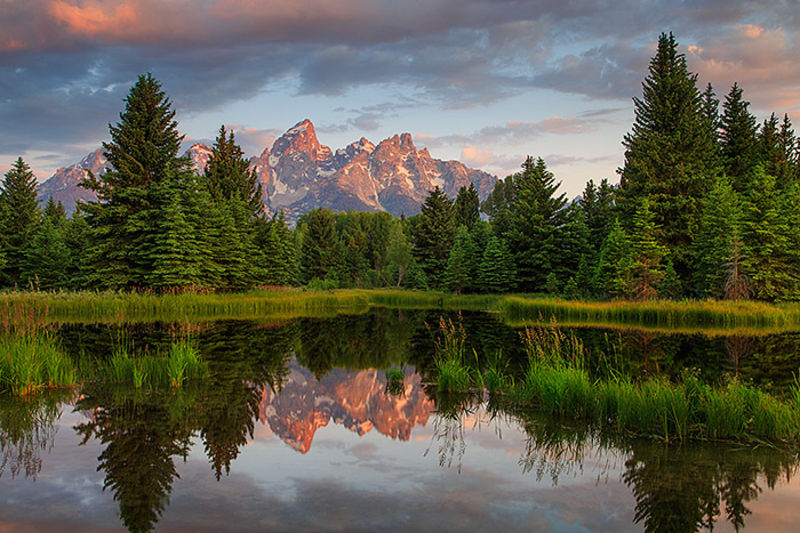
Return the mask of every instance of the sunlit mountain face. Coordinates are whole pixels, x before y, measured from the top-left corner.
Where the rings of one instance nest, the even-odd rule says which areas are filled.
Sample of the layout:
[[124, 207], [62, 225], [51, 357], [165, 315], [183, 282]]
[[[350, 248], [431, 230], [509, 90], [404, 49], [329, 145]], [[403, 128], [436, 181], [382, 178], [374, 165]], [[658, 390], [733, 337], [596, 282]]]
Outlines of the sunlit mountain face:
[[[458, 161], [445, 161], [434, 159], [426, 148], [417, 149], [410, 134], [395, 135], [380, 142], [377, 146], [364, 137], [336, 151], [320, 143], [313, 124], [307, 118], [289, 129], [259, 155], [251, 158], [250, 162], [262, 188], [262, 199], [267, 215], [283, 210], [289, 221], [294, 221], [301, 215], [316, 207], [324, 207], [339, 211], [387, 211], [397, 216], [417, 214], [428, 192], [437, 186], [454, 198], [459, 189], [474, 184], [482, 201], [491, 191], [498, 178], [482, 171], [470, 168]], [[60, 169], [40, 186], [38, 196], [42, 203], [51, 197], [60, 202], [71, 212], [78, 201], [97, 200], [94, 194], [79, 185], [90, 174], [103, 175], [108, 167], [102, 149], [98, 149], [75, 164]], [[204, 171], [212, 152], [208, 145], [194, 142], [184, 153], [197, 174]]]

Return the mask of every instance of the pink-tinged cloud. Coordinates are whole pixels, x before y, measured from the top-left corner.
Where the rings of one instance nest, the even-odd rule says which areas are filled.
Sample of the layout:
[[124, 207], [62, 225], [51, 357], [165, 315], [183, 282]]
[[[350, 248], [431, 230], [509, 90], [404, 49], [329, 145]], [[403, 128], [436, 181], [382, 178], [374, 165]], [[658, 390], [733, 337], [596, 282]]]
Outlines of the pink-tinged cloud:
[[800, 52], [800, 38], [781, 27], [767, 29], [759, 26], [743, 24], [698, 44], [689, 46], [687, 56], [691, 70], [699, 74], [701, 80], [707, 80], [712, 82], [719, 96], [724, 98], [733, 82], [737, 82], [744, 90], [745, 98], [752, 102], [754, 109], [762, 113], [772, 111], [779, 113], [796, 110], [800, 107], [800, 63], [796, 60]]
[[491, 150], [478, 148], [471, 145], [468, 145], [462, 149], [461, 153], [460, 160], [466, 164], [473, 167], [483, 167], [493, 162], [495, 158], [495, 156]]
[[83, 2], [77, 5], [63, 0], [58, 0], [51, 3], [48, 11], [55, 21], [65, 25], [71, 33], [87, 36], [106, 35], [112, 32], [126, 33], [124, 29], [133, 27], [141, 22], [141, 18], [137, 11], [138, 6], [132, 2], [119, 4], [112, 6], [99, 2]]

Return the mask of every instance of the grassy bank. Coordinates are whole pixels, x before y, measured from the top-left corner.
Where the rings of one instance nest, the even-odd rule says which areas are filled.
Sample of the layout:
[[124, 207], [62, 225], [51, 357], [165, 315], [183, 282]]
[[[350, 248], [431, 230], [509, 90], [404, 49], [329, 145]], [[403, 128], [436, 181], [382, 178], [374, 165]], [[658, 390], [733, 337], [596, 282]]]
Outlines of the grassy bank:
[[522, 336], [529, 362], [522, 376], [514, 376], [496, 363], [481, 368], [463, 349], [463, 337], [458, 325], [444, 321], [440, 325], [434, 361], [434, 377], [440, 390], [446, 392], [489, 391], [503, 402], [520, 407], [527, 406], [549, 416], [581, 421], [602, 429], [609, 429], [637, 436], [658, 438], [668, 442], [682, 442], [690, 440], [718, 440], [753, 444], [765, 442], [800, 448], [800, 383], [797, 379], [780, 399], [734, 379], [713, 386], [702, 382], [695, 374], [687, 373], [674, 382], [660, 376], [641, 379], [623, 374], [610, 359], [601, 364], [597, 375], [592, 376], [587, 369], [587, 354], [580, 340], [559, 330], [544, 328], [528, 328]]
[[800, 330], [800, 305], [721, 301], [582, 302], [514, 295], [465, 295], [399, 290], [364, 290], [308, 291], [289, 289], [223, 294], [165, 294], [103, 292], [46, 293], [40, 292], [0, 292], [0, 330], [33, 323], [70, 322], [95, 323], [209, 321], [224, 318], [257, 319], [287, 319], [305, 316], [327, 317], [342, 313], [365, 313], [372, 307], [487, 311], [500, 312], [511, 326], [555, 323], [564, 325], [639, 328], [658, 331], [700, 332], [713, 335], [729, 333], [733, 329], [753, 334]]
[[560, 323], [605, 326], [633, 325], [655, 330], [672, 331], [678, 330], [718, 332], [731, 329], [746, 329], [753, 332], [765, 330], [777, 331], [800, 330], [800, 304], [770, 304], [761, 302], [704, 300], [628, 302], [624, 301], [600, 302], [567, 301], [558, 299], [510, 297], [502, 298], [498, 306], [509, 322], [519, 325], [545, 322], [554, 320]]

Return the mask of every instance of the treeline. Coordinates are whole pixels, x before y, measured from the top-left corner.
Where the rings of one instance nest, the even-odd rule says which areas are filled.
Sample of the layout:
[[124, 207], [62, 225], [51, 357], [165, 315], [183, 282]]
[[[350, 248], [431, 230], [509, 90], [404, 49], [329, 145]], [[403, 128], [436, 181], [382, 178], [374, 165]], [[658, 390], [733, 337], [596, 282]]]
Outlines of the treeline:
[[527, 158], [519, 172], [501, 180], [482, 204], [474, 187], [462, 188], [452, 201], [438, 187], [429, 193], [418, 216], [396, 218], [387, 213], [339, 213], [317, 208], [299, 218], [296, 229], [290, 228], [281, 212], [268, 218], [263, 209], [261, 186], [230, 131], [221, 128], [206, 170], [198, 176], [178, 153], [182, 138], [169, 100], [151, 75], [141, 76], [128, 95], [119, 123], [110, 127], [110, 141], [103, 146], [112, 170], [101, 176], [89, 175], [82, 185], [97, 194], [99, 201], [83, 203], [69, 219], [61, 206], [50, 201], [43, 209], [36, 204], [36, 181], [22, 158], [16, 161], [0, 187], [0, 282], [3, 286], [40, 289], [197, 290], [237, 290], [266, 285], [309, 285], [316, 288], [393, 286], [461, 292], [538, 292], [575, 298], [628, 299], [703, 297], [778, 301], [800, 299], [800, 147], [787, 114], [780, 120], [775, 114], [759, 125], [736, 83], [721, 104], [710, 84], [701, 92], [673, 36], [662, 33], [639, 99], [634, 99], [635, 122], [623, 141], [626, 150], [619, 185], [589, 181], [580, 198], [569, 203], [543, 159]]

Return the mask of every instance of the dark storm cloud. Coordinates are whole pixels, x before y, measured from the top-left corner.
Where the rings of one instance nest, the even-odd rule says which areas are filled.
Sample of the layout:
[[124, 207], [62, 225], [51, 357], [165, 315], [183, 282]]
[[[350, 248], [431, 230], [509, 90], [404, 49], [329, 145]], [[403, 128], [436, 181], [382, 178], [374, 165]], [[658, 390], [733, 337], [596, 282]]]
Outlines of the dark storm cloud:
[[[685, 47], [696, 47], [689, 59], [693, 69], [708, 71], [708, 79], [724, 85], [738, 78], [755, 106], [779, 105], [796, 110], [800, 81], [798, 15], [795, 2], [666, 1], [602, 0], [545, 1], [435, 0], [400, 2], [381, 0], [340, 0], [336, 2], [230, 0], [0, 0], [0, 153], [66, 150], [105, 137], [107, 123], [115, 120], [125, 93], [138, 74], [150, 71], [163, 82], [181, 114], [198, 113], [271, 90], [290, 88], [304, 95], [340, 95], [367, 85], [404, 87], [411, 96], [426, 105], [455, 108], [485, 105], [539, 87], [602, 99], [627, 101], [637, 94], [658, 32], [673, 30]], [[368, 131], [376, 129], [391, 110], [356, 113], [347, 119], [349, 127]]]

